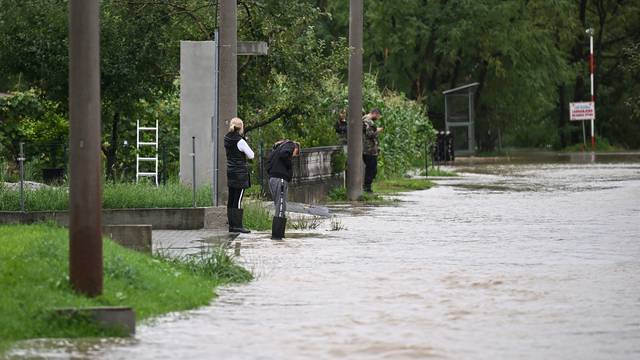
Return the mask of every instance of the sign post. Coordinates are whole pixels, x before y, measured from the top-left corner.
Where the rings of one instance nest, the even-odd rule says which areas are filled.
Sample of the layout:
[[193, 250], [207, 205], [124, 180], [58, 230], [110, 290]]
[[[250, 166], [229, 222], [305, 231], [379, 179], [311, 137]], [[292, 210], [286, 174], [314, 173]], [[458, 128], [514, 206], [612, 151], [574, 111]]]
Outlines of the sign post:
[[[595, 102], [591, 101], [592, 102], [576, 102], [570, 103], [570, 121], [581, 121], [583, 130], [583, 142], [586, 147], [586, 138], [585, 127], [584, 122], [589, 120], [593, 123], [595, 116]], [[593, 133], [592, 136], [592, 147], [594, 146], [593, 139]], [[593, 132], [593, 126], [592, 129]]]
[[[591, 102], [595, 104], [595, 86], [594, 82], [595, 62], [593, 40], [594, 28], [590, 28], [585, 31], [589, 35], [590, 41], [589, 63], [590, 79], [590, 84]], [[591, 139], [592, 151], [595, 150], [595, 123], [594, 125], [595, 117], [595, 105], [594, 106], [594, 116], [590, 118], [591, 122]]]

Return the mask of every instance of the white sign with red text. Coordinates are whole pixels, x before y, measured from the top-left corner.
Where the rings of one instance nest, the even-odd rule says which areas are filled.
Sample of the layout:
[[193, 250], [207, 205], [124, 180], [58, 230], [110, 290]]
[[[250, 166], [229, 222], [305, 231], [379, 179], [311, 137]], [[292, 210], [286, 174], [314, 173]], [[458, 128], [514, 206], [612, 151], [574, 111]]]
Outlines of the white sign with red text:
[[595, 102], [571, 102], [570, 105], [570, 120], [575, 121], [590, 120], [595, 119]]

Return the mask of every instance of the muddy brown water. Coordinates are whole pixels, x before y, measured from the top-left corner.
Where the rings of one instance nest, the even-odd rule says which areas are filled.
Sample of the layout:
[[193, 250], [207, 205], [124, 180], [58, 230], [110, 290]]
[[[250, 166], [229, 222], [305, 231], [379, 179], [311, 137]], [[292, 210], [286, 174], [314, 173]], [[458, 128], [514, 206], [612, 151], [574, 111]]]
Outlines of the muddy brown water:
[[38, 340], [21, 343], [8, 355], [12, 358], [175, 359], [516, 359], [640, 359], [640, 156], [628, 154], [615, 157], [557, 160], [459, 162], [463, 176], [439, 180], [436, 188], [400, 195], [402, 201], [393, 206], [360, 208], [342, 207], [337, 209], [344, 231], [329, 231], [330, 224], [315, 230], [293, 236], [283, 242], [272, 242], [263, 234], [242, 235], [242, 261], [255, 272], [257, 279], [249, 284], [219, 288], [219, 297], [209, 306], [192, 311], [164, 316], [139, 326], [137, 335], [131, 339], [65, 340]]

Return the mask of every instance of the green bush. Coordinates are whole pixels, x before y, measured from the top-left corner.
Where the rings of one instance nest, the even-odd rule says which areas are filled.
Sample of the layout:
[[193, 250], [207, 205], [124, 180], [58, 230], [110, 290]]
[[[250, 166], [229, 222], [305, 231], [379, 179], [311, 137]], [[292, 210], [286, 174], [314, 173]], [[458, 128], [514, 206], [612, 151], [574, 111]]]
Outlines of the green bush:
[[46, 167], [63, 167], [66, 161], [66, 151], [69, 128], [67, 119], [59, 108], [59, 104], [46, 99], [38, 89], [32, 89], [24, 92], [13, 92], [10, 96], [0, 98], [0, 143], [0, 156], [12, 160], [18, 157], [20, 142], [24, 142], [25, 152], [28, 159], [42, 161]]
[[[595, 150], [603, 152], [614, 151], [620, 151], [621, 149], [611, 144], [608, 139], [603, 137], [599, 137], [596, 142], [596, 146]], [[579, 144], [575, 144], [567, 147], [562, 150], [566, 152], [570, 152], [591, 151], [591, 144], [588, 142], [586, 147], [581, 143]]]

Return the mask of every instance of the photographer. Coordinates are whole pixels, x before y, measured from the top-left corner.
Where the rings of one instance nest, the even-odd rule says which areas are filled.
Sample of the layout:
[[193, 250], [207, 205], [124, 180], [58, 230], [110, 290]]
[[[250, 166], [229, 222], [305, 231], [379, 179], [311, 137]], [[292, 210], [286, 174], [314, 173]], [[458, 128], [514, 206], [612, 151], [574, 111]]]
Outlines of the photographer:
[[363, 188], [364, 192], [372, 193], [372, 183], [376, 176], [377, 172], [377, 160], [379, 153], [379, 142], [378, 137], [379, 133], [383, 131], [383, 127], [377, 127], [375, 123], [382, 116], [381, 112], [378, 108], [374, 108], [367, 114], [363, 118], [363, 159], [365, 166], [365, 172]]

